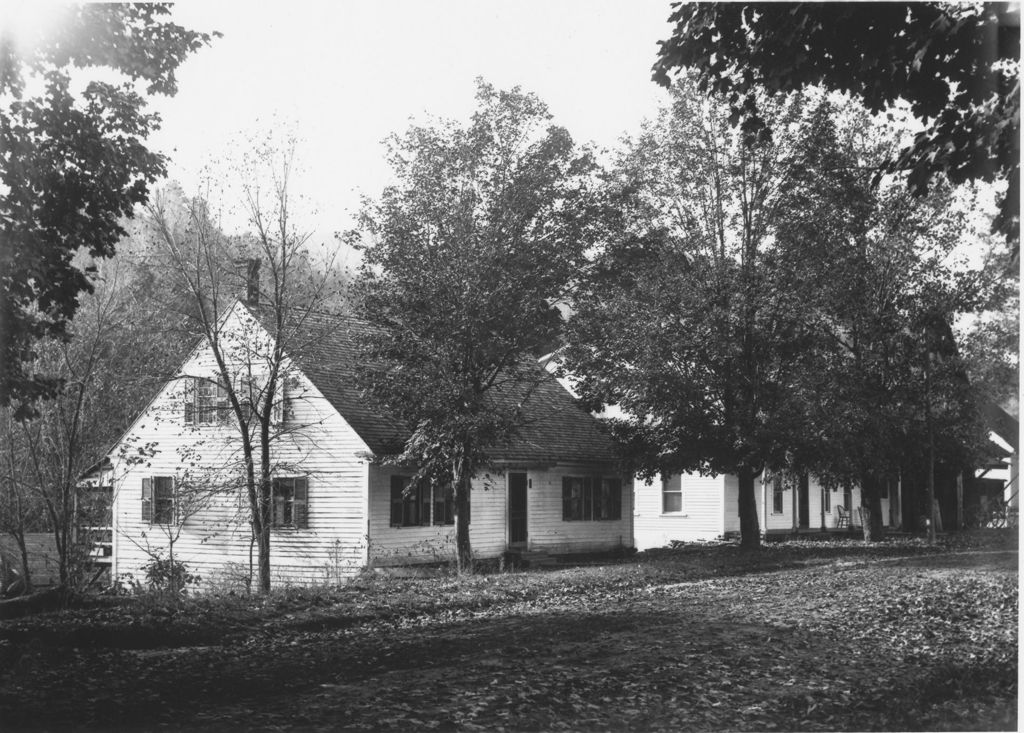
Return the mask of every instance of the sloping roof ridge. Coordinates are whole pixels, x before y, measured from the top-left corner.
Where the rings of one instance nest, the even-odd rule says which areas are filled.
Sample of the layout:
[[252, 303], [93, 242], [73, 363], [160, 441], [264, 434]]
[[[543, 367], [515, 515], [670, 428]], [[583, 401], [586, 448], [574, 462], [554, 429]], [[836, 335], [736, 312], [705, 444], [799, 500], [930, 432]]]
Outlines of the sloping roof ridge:
[[[310, 309], [303, 312], [315, 315], [298, 323], [298, 330], [316, 330], [324, 325], [336, 327], [333, 338], [325, 334], [311, 336], [299, 353], [287, 353], [297, 366], [375, 454], [382, 455], [400, 453], [412, 428], [373, 403], [363, 392], [354, 379], [356, 366], [362, 359], [359, 349], [359, 337], [381, 328], [352, 313], [323, 312]], [[520, 433], [509, 446], [496, 450], [495, 459], [530, 460], [607, 461], [615, 450], [596, 420], [562, 384], [549, 373], [535, 355], [524, 354], [518, 366], [539, 371], [541, 379], [522, 402], [526, 420]], [[265, 320], [273, 308], [244, 305], [265, 329]], [[511, 393], [499, 389], [494, 398], [505, 401], [516, 399]]]

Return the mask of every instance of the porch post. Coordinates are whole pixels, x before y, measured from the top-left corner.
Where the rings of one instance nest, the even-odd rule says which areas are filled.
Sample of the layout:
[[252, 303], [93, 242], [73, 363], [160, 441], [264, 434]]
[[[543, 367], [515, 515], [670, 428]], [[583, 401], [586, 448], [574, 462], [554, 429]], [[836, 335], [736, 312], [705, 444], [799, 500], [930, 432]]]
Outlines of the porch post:
[[821, 523], [820, 528], [821, 532], [826, 532], [827, 530], [825, 520], [825, 492], [830, 489], [821, 484], [819, 494], [820, 518]]
[[762, 491], [762, 513], [763, 519], [762, 523], [763, 529], [763, 536], [767, 538], [768, 534], [768, 519], [769, 513], [767, 508], [768, 492], [768, 485], [766, 479], [766, 474], [763, 470], [761, 475]]
[[894, 520], [894, 527], [898, 527], [901, 531], [904, 529], [902, 525], [902, 472], [900, 472], [897, 477], [896, 490], [896, 496]]
[[791, 499], [792, 521], [792, 533], [797, 534], [799, 530], [798, 517], [798, 504], [799, 482], [799, 478], [796, 483], [791, 486], [792, 500]]
[[956, 498], [957, 502], [956, 513], [956, 522], [955, 526], [957, 530], [963, 529], [965, 525], [964, 516], [964, 478], [963, 471], [958, 473], [956, 480]]

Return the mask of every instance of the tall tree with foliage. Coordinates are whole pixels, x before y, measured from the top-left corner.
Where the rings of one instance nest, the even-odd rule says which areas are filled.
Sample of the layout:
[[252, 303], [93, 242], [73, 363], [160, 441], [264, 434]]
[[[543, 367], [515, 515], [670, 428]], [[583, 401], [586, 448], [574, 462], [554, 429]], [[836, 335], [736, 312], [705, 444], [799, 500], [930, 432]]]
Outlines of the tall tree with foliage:
[[908, 171], [907, 182], [916, 195], [925, 195], [934, 176], [953, 182], [1005, 179], [1007, 184], [993, 228], [1015, 243], [1019, 241], [1019, 137], [1020, 133], [1019, 14], [1009, 3], [871, 2], [863, 3], [676, 3], [669, 20], [676, 25], [670, 38], [661, 43], [653, 78], [667, 86], [675, 69], [686, 68], [697, 74], [699, 88], [728, 96], [734, 119], [749, 135], [770, 135], [773, 127], [760, 108], [757, 93], [786, 93], [814, 86], [851, 93], [875, 113], [892, 108], [902, 99], [924, 126], [909, 145], [883, 163], [889, 171]]
[[861, 111], [849, 110], [844, 115], [828, 104], [820, 106], [800, 142], [800, 165], [780, 204], [793, 213], [782, 220], [775, 233], [778, 266], [805, 302], [801, 327], [813, 336], [814, 349], [806, 354], [795, 392], [812, 397], [803, 401], [807, 436], [795, 445], [797, 461], [830, 484], [861, 487], [865, 540], [879, 539], [882, 527], [881, 492], [909, 461], [924, 463], [924, 456], [937, 445], [950, 464], [967, 459], [976, 444], [977, 418], [974, 395], [960, 360], [951, 328], [957, 315], [979, 307], [998, 278], [951, 265], [950, 255], [971, 231], [965, 206], [957, 205], [946, 186], [924, 198], [913, 198], [898, 179], [885, 182], [880, 188], [871, 185], [873, 163], [885, 155], [886, 134]]
[[[43, 337], [64, 338], [82, 293], [92, 292], [91, 269], [75, 266], [75, 254], [81, 250], [95, 258], [110, 257], [124, 232], [122, 220], [133, 215], [135, 207], [147, 200], [150, 185], [165, 174], [165, 157], [146, 148], [146, 137], [159, 126], [159, 116], [145, 111], [147, 95], [177, 93], [176, 69], [188, 56], [210, 42], [211, 34], [193, 32], [167, 20], [169, 4], [82, 4], [50, 9], [61, 14], [50, 32], [30, 38], [12, 36], [10, 26], [0, 28], [0, 260], [0, 406], [18, 400], [20, 417], [32, 413], [35, 398], [56, 394], [61, 376], [36, 370], [34, 345]], [[110, 69], [118, 73], [118, 81], [110, 81]]]
[[[742, 545], [755, 548], [760, 541], [753, 480], [766, 467], [782, 466], [799, 433], [788, 409], [790, 374], [804, 347], [795, 324], [800, 305], [773, 268], [772, 238], [780, 220], [789, 213], [779, 205], [795, 166], [797, 134], [780, 134], [771, 142], [748, 141], [729, 125], [729, 108], [719, 99], [705, 97], [684, 79], [672, 91], [671, 105], [628, 146], [612, 180], [618, 234], [598, 256], [572, 318], [567, 367], [577, 376], [580, 392], [593, 406], [618, 405], [628, 416], [612, 422], [642, 473], [649, 475], [687, 471], [738, 475]], [[780, 130], [798, 129], [806, 100], [796, 98], [789, 103], [766, 106]]]
[[472, 554], [469, 535], [470, 483], [497, 449], [514, 436], [522, 421], [520, 404], [544, 375], [530, 357], [540, 355], [557, 338], [562, 324], [556, 305], [563, 301], [594, 235], [588, 229], [590, 158], [577, 150], [565, 129], [552, 125], [547, 107], [535, 96], [515, 88], [503, 92], [479, 80], [476, 110], [467, 126], [449, 120], [415, 127], [389, 140], [389, 159], [398, 180], [363, 212], [362, 316], [378, 329], [366, 345], [369, 358], [363, 380], [368, 392], [410, 428], [411, 434], [402, 451], [383, 460], [416, 466], [415, 480], [451, 486], [454, 493], [458, 562], [461, 569], [471, 568]]

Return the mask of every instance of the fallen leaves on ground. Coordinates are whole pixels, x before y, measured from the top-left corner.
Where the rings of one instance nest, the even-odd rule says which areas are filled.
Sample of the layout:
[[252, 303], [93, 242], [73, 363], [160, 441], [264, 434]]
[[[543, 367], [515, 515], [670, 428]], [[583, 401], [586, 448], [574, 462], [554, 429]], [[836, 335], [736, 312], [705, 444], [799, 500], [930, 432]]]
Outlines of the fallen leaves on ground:
[[680, 547], [641, 554], [629, 560], [546, 571], [408, 579], [367, 576], [342, 588], [293, 590], [262, 599], [203, 597], [172, 604], [152, 599], [119, 599], [80, 609], [0, 624], [0, 716], [7, 730], [39, 728], [389, 730], [925, 730], [1016, 729], [1017, 661], [1017, 549], [962, 538], [937, 549], [912, 540], [870, 545], [847, 541], [777, 543], [750, 554], [733, 545]]

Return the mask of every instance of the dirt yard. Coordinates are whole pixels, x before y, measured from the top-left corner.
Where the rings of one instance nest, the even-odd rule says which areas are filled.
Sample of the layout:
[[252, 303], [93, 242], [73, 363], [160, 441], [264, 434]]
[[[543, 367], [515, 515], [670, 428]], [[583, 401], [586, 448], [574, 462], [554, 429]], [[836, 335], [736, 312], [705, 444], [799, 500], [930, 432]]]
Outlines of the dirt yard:
[[173, 603], [149, 597], [94, 601], [86, 608], [4, 622], [0, 626], [0, 718], [7, 729], [489, 730], [1016, 730], [1018, 567], [1015, 538], [932, 549], [912, 540], [867, 547], [858, 542], [780, 543], [751, 556], [730, 545], [649, 552], [627, 560], [554, 570], [415, 579], [368, 577], [343, 588], [282, 592], [263, 600], [210, 596]]

